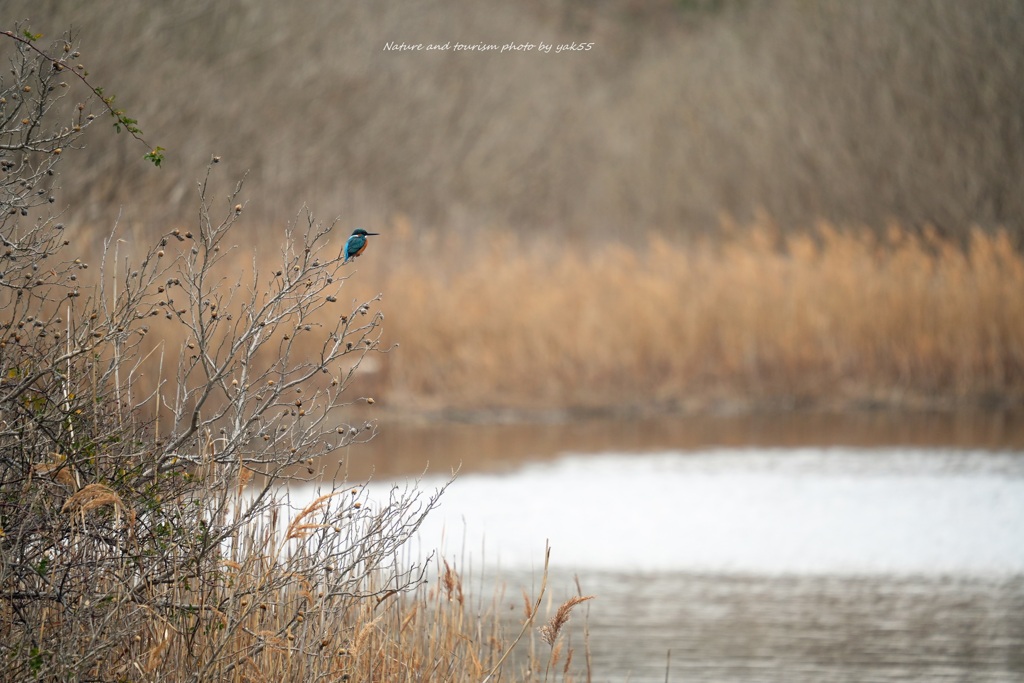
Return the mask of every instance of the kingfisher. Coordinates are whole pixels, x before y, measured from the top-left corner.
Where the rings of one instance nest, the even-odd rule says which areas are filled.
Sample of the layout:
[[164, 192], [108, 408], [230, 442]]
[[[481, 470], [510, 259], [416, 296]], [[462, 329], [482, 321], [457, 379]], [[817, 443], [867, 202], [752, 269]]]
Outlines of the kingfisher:
[[343, 250], [344, 256], [344, 263], [348, 263], [348, 260], [356, 258], [364, 252], [368, 243], [367, 236], [374, 235], [379, 235], [379, 233], [369, 232], [361, 228], [356, 228], [346, 242]]

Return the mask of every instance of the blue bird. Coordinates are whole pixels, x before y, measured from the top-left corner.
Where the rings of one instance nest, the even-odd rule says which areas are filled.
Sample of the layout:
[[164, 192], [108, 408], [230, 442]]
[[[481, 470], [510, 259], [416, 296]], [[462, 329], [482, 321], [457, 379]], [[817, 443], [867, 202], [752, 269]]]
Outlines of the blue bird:
[[344, 263], [361, 255], [365, 250], [368, 243], [367, 236], [372, 235], [379, 235], [379, 233], [368, 232], [361, 228], [356, 228], [346, 242], [343, 250], [344, 256]]

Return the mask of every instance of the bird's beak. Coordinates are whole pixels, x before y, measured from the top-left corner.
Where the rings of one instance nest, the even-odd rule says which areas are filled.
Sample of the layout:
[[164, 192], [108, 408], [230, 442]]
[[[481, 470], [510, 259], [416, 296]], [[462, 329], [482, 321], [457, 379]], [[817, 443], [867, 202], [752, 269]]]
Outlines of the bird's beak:
[[365, 234], [370, 235], [380, 235], [380, 233], [368, 232]]

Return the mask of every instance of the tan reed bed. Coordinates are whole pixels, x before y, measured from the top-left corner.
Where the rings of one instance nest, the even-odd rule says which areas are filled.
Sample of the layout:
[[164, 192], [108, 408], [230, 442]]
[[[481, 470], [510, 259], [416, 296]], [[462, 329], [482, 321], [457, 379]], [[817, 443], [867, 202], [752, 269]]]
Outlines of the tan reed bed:
[[399, 223], [378, 239], [349, 284], [361, 296], [384, 292], [385, 340], [401, 342], [398, 351], [383, 358], [372, 388], [397, 407], [442, 408], [506, 408], [536, 410], [828, 406], [954, 407], [1013, 404], [1024, 393], [1024, 260], [1005, 234], [973, 230], [966, 246], [930, 234], [914, 235], [894, 227], [886, 237], [822, 226], [811, 234], [783, 236], [767, 224], [733, 231], [724, 239], [679, 245], [654, 236], [636, 249], [617, 244], [582, 249], [498, 235], [464, 249], [431, 235], [416, 237]]
[[[893, 407], [898, 408], [1002, 407], [1019, 404], [1024, 393], [1024, 259], [1005, 234], [974, 230], [965, 246], [928, 233], [919, 236], [894, 227], [884, 236], [823, 226], [811, 233], [783, 235], [768, 224], [726, 229], [724, 237], [678, 245], [654, 235], [636, 248], [615, 243], [584, 248], [543, 243], [498, 232], [464, 245], [437, 232], [417, 233], [404, 221], [381, 227], [365, 255], [348, 267], [336, 302], [312, 318], [313, 332], [295, 345], [316, 354], [316, 330], [333, 323], [330, 316], [359, 315], [361, 303], [383, 294], [368, 312], [385, 314], [380, 344], [363, 361], [352, 390], [397, 411], [502, 410], [541, 412]], [[253, 267], [252, 253], [239, 248], [230, 262], [235, 273]], [[155, 339], [174, 342], [176, 327], [154, 319]]]

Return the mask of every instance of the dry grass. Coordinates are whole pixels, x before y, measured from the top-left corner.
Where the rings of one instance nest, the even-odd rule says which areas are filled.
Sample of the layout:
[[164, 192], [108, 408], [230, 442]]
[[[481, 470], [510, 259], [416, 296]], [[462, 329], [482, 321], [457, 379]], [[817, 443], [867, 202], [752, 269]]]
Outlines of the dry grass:
[[[463, 577], [446, 562], [435, 577], [410, 584], [409, 561], [396, 552], [394, 565], [378, 565], [367, 571], [346, 563], [362, 542], [377, 543], [375, 521], [394, 513], [383, 509], [346, 522], [354, 503], [336, 491], [339, 501], [331, 507], [323, 504], [330, 496], [320, 497], [300, 511], [290, 510], [286, 500], [278, 501], [258, 523], [246, 525], [224, 540], [219, 551], [203, 560], [206, 569], [198, 577], [184, 567], [159, 581], [129, 587], [123, 575], [101, 573], [88, 577], [90, 598], [74, 604], [38, 601], [12, 608], [10, 600], [0, 604], [0, 620], [20, 636], [25, 620], [40, 625], [32, 635], [41, 646], [29, 652], [19, 650], [0, 680], [46, 680], [49, 671], [77, 671], [83, 680], [256, 682], [263, 681], [480, 681], [494, 672], [496, 680], [531, 681], [556, 655], [536, 651], [530, 638], [513, 651], [516, 620], [509, 618], [502, 585], [497, 587], [489, 601], [482, 594], [469, 601], [464, 594]], [[70, 545], [75, 551], [106, 522], [83, 516]], [[562, 679], [570, 682], [580, 673], [565, 661]], [[550, 620], [563, 626], [570, 608], [563, 606]], [[533, 627], [533, 615], [524, 622], [523, 631]]]
[[879, 404], [952, 406], [1013, 403], [1024, 394], [1024, 261], [1006, 234], [972, 231], [966, 249], [929, 233], [919, 236], [893, 228], [885, 238], [823, 226], [812, 234], [784, 236], [768, 224], [732, 231], [728, 239], [679, 245], [654, 236], [635, 249], [617, 243], [585, 252], [503, 235], [469, 248], [445, 247], [436, 235], [416, 236], [400, 223], [385, 230], [349, 284], [356, 290], [370, 287], [385, 293], [386, 339], [401, 342], [400, 350], [385, 357], [375, 387], [395, 407], [436, 409], [499, 408], [546, 410], [828, 405], [837, 407]]

